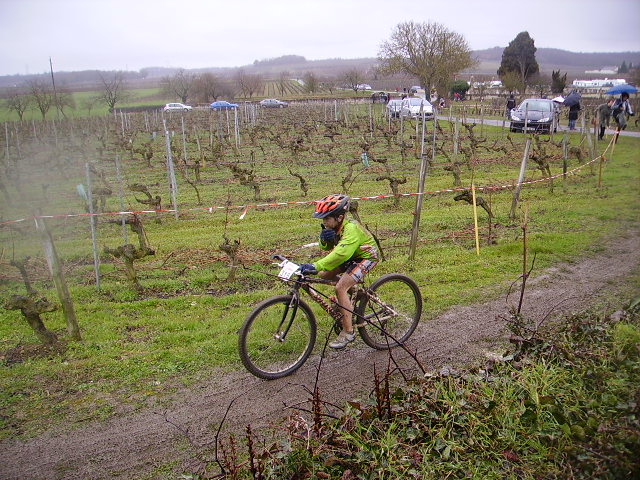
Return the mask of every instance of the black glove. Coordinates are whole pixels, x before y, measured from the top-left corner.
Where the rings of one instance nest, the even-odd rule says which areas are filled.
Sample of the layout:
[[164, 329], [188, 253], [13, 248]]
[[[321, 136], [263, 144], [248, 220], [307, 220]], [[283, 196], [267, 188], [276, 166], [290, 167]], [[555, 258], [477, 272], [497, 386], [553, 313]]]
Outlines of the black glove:
[[305, 263], [300, 265], [300, 271], [303, 275], [314, 274], [318, 273], [317, 269], [315, 268], [313, 264], [307, 263]]
[[329, 245], [334, 246], [336, 245], [338, 240], [337, 235], [335, 230], [329, 228], [325, 228], [321, 231], [320, 236], [320, 241], [325, 244]]

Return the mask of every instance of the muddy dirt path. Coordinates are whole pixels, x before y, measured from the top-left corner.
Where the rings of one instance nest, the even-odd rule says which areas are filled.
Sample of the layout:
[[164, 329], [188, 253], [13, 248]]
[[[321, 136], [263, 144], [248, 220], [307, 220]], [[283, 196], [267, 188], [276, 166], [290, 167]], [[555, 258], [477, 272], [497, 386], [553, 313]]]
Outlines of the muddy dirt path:
[[[262, 429], [293, 412], [291, 406], [305, 406], [309, 396], [306, 389], [313, 389], [319, 356], [314, 356], [295, 375], [276, 381], [262, 381], [243, 371], [214, 378], [184, 390], [142, 411], [113, 418], [105, 422], [94, 422], [68, 432], [50, 432], [26, 441], [6, 440], [0, 443], [0, 479], [105, 479], [176, 478], [180, 475], [152, 477], [151, 471], [175, 458], [178, 472], [191, 467], [196, 448], [189, 445], [184, 432], [196, 446], [210, 445], [230, 403], [221, 438], [250, 424], [254, 430]], [[548, 270], [530, 282], [523, 310], [529, 318], [543, 318], [555, 306], [554, 315], [581, 310], [606, 292], [614, 292], [634, 274], [640, 271], [640, 231], [635, 229], [624, 236], [617, 238], [602, 251], [572, 264], [565, 264]], [[447, 364], [459, 365], [478, 360], [505, 340], [505, 324], [499, 317], [507, 312], [505, 297], [490, 302], [452, 309], [433, 320], [421, 324], [411, 340], [409, 347], [418, 349], [418, 355], [425, 368], [436, 370]], [[387, 353], [374, 351], [358, 343], [344, 352], [330, 352], [323, 362], [318, 384], [324, 400], [338, 405], [347, 400], [367, 395], [373, 384], [373, 364], [381, 371], [386, 367]], [[406, 357], [396, 348], [394, 356]], [[517, 302], [517, 294], [512, 294], [511, 303]], [[405, 358], [408, 369], [412, 364]]]

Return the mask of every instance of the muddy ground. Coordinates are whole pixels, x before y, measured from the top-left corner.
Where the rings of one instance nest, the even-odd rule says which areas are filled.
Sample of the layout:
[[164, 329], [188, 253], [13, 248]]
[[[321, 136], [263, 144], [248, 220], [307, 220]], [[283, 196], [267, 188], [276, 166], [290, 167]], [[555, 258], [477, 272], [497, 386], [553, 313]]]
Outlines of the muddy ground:
[[[134, 413], [115, 417], [105, 422], [90, 423], [69, 431], [52, 431], [25, 441], [6, 440], [0, 443], [0, 479], [111, 479], [180, 478], [180, 473], [194, 471], [199, 465], [198, 456], [212, 457], [208, 450], [224, 415], [228, 413], [219, 438], [224, 438], [231, 432], [241, 432], [247, 424], [264, 433], [267, 427], [296, 412], [295, 407], [308, 408], [309, 389], [313, 389], [319, 357], [314, 355], [295, 375], [276, 381], [262, 381], [243, 371], [213, 378], [172, 395], [169, 399], [157, 399], [156, 405]], [[523, 312], [530, 318], [541, 319], [553, 311], [552, 317], [558, 318], [565, 313], [580, 311], [604, 298], [616, 309], [631, 298], [616, 298], [615, 293], [634, 280], [630, 276], [640, 274], [640, 231], [636, 229], [612, 241], [602, 250], [575, 263], [562, 265], [548, 270], [529, 282]], [[437, 371], [447, 364], [456, 366], [482, 363], [488, 352], [503, 352], [507, 334], [504, 318], [508, 307], [504, 295], [492, 301], [453, 309], [428, 322], [423, 322], [411, 339], [409, 347], [418, 350], [419, 360], [426, 368]], [[373, 385], [373, 368], [384, 370], [387, 364], [387, 353], [373, 351], [359, 341], [344, 352], [329, 352], [322, 363], [318, 383], [323, 400], [338, 405], [350, 399], [367, 396]], [[157, 467], [175, 459], [174, 473], [154, 473]], [[416, 366], [397, 348], [393, 355], [405, 358], [403, 363], [408, 371]], [[517, 303], [517, 292], [508, 299], [511, 304]], [[640, 294], [640, 286], [635, 284], [635, 294]]]

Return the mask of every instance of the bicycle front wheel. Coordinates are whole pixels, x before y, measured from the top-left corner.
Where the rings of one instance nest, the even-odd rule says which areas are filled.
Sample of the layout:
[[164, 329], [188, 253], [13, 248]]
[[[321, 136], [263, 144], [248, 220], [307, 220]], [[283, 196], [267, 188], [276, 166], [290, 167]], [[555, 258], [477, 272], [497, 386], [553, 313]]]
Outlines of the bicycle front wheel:
[[419, 288], [411, 278], [401, 274], [386, 274], [376, 280], [360, 298], [355, 310], [356, 314], [355, 324], [359, 324], [358, 329], [361, 337], [366, 344], [373, 348], [380, 349], [388, 349], [403, 343], [409, 338], [416, 328], [420, 319], [422, 311], [422, 298]]
[[257, 305], [246, 319], [239, 332], [239, 352], [242, 362], [249, 372], [260, 378], [272, 380], [289, 375], [302, 366], [312, 352], [316, 339], [316, 321], [313, 313], [307, 304], [302, 300], [292, 301], [293, 295], [280, 295], [266, 300]]

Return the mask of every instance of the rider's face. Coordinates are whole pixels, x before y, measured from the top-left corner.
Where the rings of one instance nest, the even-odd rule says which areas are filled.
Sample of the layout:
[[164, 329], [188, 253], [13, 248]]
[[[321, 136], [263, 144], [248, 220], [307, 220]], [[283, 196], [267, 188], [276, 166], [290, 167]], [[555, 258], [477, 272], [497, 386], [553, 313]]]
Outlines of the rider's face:
[[335, 230], [341, 223], [344, 217], [345, 216], [341, 215], [337, 217], [330, 216], [323, 219], [323, 224], [325, 228], [333, 229]]

